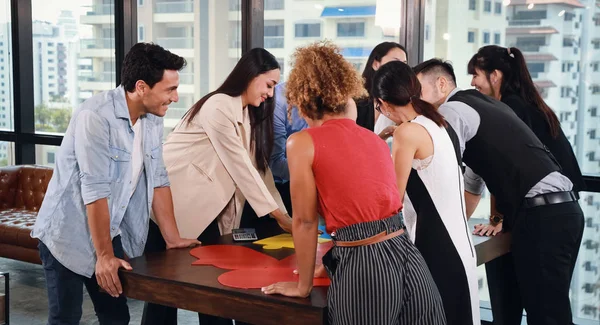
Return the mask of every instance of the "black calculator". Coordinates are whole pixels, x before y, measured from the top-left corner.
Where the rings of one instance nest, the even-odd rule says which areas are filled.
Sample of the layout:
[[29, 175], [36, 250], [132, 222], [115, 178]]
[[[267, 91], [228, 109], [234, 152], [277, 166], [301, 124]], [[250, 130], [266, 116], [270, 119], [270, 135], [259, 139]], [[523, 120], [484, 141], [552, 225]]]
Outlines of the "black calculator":
[[233, 240], [236, 241], [254, 241], [258, 240], [255, 229], [253, 228], [241, 228], [237, 229], [233, 229], [232, 233], [233, 235]]

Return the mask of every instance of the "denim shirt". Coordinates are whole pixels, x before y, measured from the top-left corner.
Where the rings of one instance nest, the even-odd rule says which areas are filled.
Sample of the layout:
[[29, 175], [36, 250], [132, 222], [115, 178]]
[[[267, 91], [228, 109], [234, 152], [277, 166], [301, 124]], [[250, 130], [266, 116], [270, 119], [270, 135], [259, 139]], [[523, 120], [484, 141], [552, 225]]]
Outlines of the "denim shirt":
[[276, 102], [274, 112], [273, 124], [274, 132], [274, 143], [269, 164], [276, 183], [284, 183], [289, 181], [289, 170], [286, 155], [286, 142], [288, 137], [292, 134], [308, 127], [306, 121], [300, 117], [296, 107], [292, 107], [291, 123], [288, 118], [288, 106], [285, 94], [285, 83], [276, 86], [275, 97]]
[[142, 123], [143, 141], [143, 171], [137, 184], [132, 184], [132, 154], [134, 134], [123, 88], [119, 88], [98, 94], [85, 101], [74, 113], [58, 152], [54, 172], [38, 214], [31, 236], [42, 241], [58, 261], [73, 272], [91, 278], [95, 269], [96, 257], [87, 218], [86, 205], [107, 197], [110, 217], [110, 231], [111, 239], [120, 235], [125, 253], [130, 257], [140, 256], [143, 252], [147, 235], [151, 205], [155, 188], [170, 186], [162, 157], [163, 119], [150, 114], [141, 117], [136, 123]]

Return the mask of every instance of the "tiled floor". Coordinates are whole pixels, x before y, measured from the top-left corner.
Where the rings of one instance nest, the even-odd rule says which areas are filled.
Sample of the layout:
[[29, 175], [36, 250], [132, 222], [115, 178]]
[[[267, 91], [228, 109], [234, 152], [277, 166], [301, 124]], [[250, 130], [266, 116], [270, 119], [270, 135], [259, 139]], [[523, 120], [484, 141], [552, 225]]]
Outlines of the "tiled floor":
[[[0, 271], [6, 272], [10, 272], [10, 325], [42, 325], [46, 324], [47, 314], [47, 298], [43, 268], [42, 270], [42, 266], [8, 259], [0, 258]], [[83, 313], [81, 325], [94, 325], [98, 324], [90, 298], [85, 291], [83, 307]], [[140, 324], [143, 307], [143, 302], [135, 300], [129, 300], [129, 305], [131, 317], [131, 324]], [[179, 310], [178, 315], [178, 325], [197, 325], [198, 321], [197, 314], [189, 311]], [[4, 283], [0, 284], [1, 291], [4, 287]]]

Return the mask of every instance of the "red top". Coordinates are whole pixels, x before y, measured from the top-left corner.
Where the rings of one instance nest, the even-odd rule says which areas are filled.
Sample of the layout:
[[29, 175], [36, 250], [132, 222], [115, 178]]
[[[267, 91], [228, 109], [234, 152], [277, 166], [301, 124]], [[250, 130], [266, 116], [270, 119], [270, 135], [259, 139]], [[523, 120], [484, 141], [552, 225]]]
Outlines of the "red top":
[[402, 209], [402, 205], [396, 183], [394, 167], [388, 145], [371, 131], [359, 126], [352, 119], [335, 119], [324, 122], [320, 127], [306, 129], [312, 138], [314, 145], [314, 159], [312, 167], [315, 179], [318, 196], [318, 211], [325, 219], [327, 232], [331, 233], [339, 228], [358, 223], [383, 219], [392, 216]]

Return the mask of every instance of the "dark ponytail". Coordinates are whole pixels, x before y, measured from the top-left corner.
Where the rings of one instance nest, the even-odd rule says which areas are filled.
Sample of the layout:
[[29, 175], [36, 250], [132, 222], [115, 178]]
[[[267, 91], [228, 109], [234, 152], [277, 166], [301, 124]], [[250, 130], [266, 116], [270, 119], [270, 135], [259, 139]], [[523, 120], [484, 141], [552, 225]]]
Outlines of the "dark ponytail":
[[447, 124], [443, 117], [436, 109], [433, 105], [425, 101], [420, 98], [421, 90], [421, 85], [412, 69], [406, 64], [402, 62], [395, 61], [384, 64], [374, 75], [371, 93], [374, 99], [385, 101], [397, 106], [405, 106], [411, 103], [417, 113], [426, 117], [432, 120], [439, 126], [446, 128]]
[[489, 75], [495, 70], [501, 71], [503, 75], [500, 93], [503, 94], [507, 91], [516, 93], [522, 100], [538, 109], [544, 116], [549, 127], [551, 135], [554, 139], [558, 136], [560, 128], [560, 123], [556, 115], [548, 105], [543, 100], [534, 84], [526, 64], [523, 54], [519, 49], [514, 47], [506, 48], [493, 45], [489, 45], [481, 48], [470, 60], [468, 66], [468, 74], [475, 74], [477, 69], [484, 71], [489, 82]]

